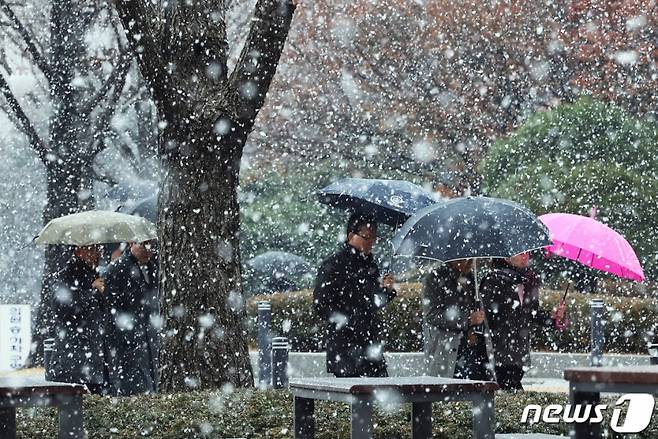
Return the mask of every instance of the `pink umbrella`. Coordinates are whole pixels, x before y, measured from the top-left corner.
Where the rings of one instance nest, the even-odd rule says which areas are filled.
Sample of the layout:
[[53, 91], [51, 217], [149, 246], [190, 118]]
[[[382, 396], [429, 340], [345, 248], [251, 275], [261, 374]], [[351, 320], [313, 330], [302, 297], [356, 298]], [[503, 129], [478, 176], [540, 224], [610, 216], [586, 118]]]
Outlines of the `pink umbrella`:
[[553, 245], [547, 248], [549, 252], [581, 263], [591, 268], [614, 274], [623, 278], [639, 281], [645, 280], [642, 268], [632, 247], [621, 235], [609, 227], [592, 218], [578, 215], [563, 213], [553, 213], [540, 216], [539, 219], [546, 225], [549, 230]]

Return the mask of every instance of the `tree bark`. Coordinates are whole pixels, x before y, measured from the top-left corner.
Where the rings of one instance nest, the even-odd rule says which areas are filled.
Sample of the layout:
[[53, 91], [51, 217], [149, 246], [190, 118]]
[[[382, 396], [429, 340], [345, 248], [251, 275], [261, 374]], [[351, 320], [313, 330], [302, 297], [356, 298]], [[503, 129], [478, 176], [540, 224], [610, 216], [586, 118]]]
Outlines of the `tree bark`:
[[[49, 148], [43, 160], [46, 169], [47, 203], [43, 212], [43, 221], [44, 225], [54, 218], [93, 208], [93, 155], [88, 153], [83, 136], [89, 124], [88, 113], [79, 112], [77, 106], [83, 99], [72, 85], [79, 56], [84, 46], [82, 40], [85, 30], [75, 12], [79, 5], [75, 0], [57, 0], [52, 3], [51, 14], [50, 79], [50, 93], [52, 113], [49, 123]], [[37, 312], [35, 339], [36, 347], [31, 359], [31, 364], [41, 364], [43, 338], [53, 337], [52, 282], [52, 275], [62, 269], [66, 261], [70, 256], [70, 250], [65, 246], [46, 246], [45, 253], [41, 297]]]
[[253, 386], [244, 321], [245, 313], [241, 282], [239, 243], [239, 208], [237, 198], [240, 160], [245, 142], [259, 110], [262, 106], [287, 36], [295, 6], [290, 0], [259, 0], [247, 39], [235, 69], [229, 77], [227, 70], [228, 46], [226, 42], [225, 5], [223, 0], [171, 3], [161, 11], [152, 10], [146, 1], [117, 0], [117, 8], [129, 41], [137, 56], [143, 76], [151, 87], [160, 118], [166, 122], [161, 138], [160, 153], [166, 173], [161, 186], [159, 202], [160, 286], [162, 311], [165, 322], [161, 355], [161, 390], [170, 391], [198, 388], [216, 388], [225, 382], [238, 386]]
[[[253, 382], [246, 341], [247, 337], [244, 322], [246, 316], [242, 294], [239, 246], [239, 208], [235, 189], [239, 179], [239, 161], [229, 155], [223, 160], [219, 160], [216, 152], [200, 148], [184, 159], [169, 161], [160, 196], [159, 226], [161, 251], [161, 287], [164, 315], [166, 319], [165, 334], [161, 361], [164, 366], [161, 376], [161, 389], [174, 390], [197, 388], [217, 388], [223, 383], [229, 382], [236, 386], [251, 386]], [[189, 130], [189, 136], [195, 140], [207, 138], [208, 130], [204, 123]]]
[[[18, 128], [26, 134], [30, 145], [42, 162], [46, 170], [47, 202], [43, 212], [44, 225], [52, 219], [68, 214], [94, 208], [93, 182], [96, 177], [93, 167], [95, 156], [106, 147], [98, 138], [104, 134], [117, 105], [118, 95], [122, 92], [130, 59], [122, 54], [122, 65], [117, 67], [94, 96], [89, 97], [87, 92], [72, 83], [76, 74], [89, 74], [93, 68], [86, 62], [84, 37], [95, 15], [88, 10], [93, 3], [77, 0], [59, 0], [51, 2], [50, 17], [50, 43], [48, 51], [40, 51], [32, 33], [22, 23], [8, 1], [0, 0], [0, 12], [4, 14], [21, 37], [34, 62], [43, 73], [48, 82], [52, 111], [49, 123], [49, 140], [42, 139], [1, 74], [0, 79], [0, 91], [6, 100]], [[29, 364], [42, 364], [42, 338], [52, 335], [51, 291], [49, 282], [53, 274], [60, 270], [70, 253], [66, 246], [47, 246], [45, 253], [41, 299], [36, 311], [34, 338], [34, 346], [29, 359]]]

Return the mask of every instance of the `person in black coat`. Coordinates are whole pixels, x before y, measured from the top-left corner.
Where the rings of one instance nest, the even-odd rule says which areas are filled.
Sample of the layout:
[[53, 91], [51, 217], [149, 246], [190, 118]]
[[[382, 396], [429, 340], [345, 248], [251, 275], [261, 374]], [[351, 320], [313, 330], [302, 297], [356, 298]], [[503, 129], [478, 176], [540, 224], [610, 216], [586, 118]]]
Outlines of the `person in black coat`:
[[562, 321], [564, 317], [564, 308], [561, 304], [552, 317], [539, 307], [539, 292], [540, 280], [538, 276], [529, 266], [529, 253], [525, 252], [505, 259], [496, 260], [492, 271], [485, 276], [481, 283], [481, 292], [487, 318], [492, 335], [496, 378], [501, 390], [524, 390], [521, 383], [525, 368], [530, 366], [530, 335], [533, 325], [554, 326], [555, 320]]
[[155, 242], [151, 241], [144, 243], [131, 243], [124, 253], [109, 266], [106, 274], [108, 307], [111, 315], [108, 327], [109, 351], [109, 375], [112, 392], [118, 395], [130, 395], [142, 393], [152, 393], [157, 390], [158, 376], [159, 326], [160, 319], [159, 310], [158, 277], [157, 266], [154, 260]]
[[327, 358], [327, 371], [338, 377], [381, 377], [388, 376], [386, 364], [383, 354], [383, 341], [381, 337], [381, 323], [376, 312], [395, 297], [394, 278], [390, 273], [385, 276], [381, 285], [379, 280], [380, 274], [371, 252], [377, 237], [376, 222], [371, 218], [355, 214], [348, 221], [346, 241], [338, 252], [326, 259], [319, 268], [314, 291], [314, 304], [317, 314], [326, 322], [327, 334], [326, 344]]
[[106, 310], [104, 293], [105, 285], [96, 270], [101, 253], [97, 246], [76, 247], [64, 268], [54, 275], [53, 282], [52, 306], [54, 311], [54, 351], [50, 360], [46, 367], [46, 375], [49, 380], [54, 381], [85, 384], [91, 393], [100, 394], [105, 393], [107, 379], [104, 346]]
[[447, 262], [433, 269], [424, 279], [422, 294], [423, 316], [424, 351], [428, 375], [433, 376], [452, 377], [468, 379], [488, 380], [486, 343], [484, 337], [476, 332], [476, 327], [484, 323], [485, 314], [475, 296], [475, 288], [473, 272], [473, 260], [465, 259]]

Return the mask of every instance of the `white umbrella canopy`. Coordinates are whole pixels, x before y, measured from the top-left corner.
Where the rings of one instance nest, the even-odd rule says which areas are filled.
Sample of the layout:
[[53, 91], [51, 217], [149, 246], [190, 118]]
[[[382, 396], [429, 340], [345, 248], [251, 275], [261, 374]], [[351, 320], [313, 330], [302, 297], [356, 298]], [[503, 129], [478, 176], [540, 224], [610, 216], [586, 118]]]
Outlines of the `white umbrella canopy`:
[[157, 232], [154, 224], [143, 218], [131, 215], [109, 211], [93, 210], [68, 215], [51, 220], [41, 231], [33, 241], [37, 244], [57, 244], [83, 246], [99, 244], [125, 242], [142, 242], [157, 239]]

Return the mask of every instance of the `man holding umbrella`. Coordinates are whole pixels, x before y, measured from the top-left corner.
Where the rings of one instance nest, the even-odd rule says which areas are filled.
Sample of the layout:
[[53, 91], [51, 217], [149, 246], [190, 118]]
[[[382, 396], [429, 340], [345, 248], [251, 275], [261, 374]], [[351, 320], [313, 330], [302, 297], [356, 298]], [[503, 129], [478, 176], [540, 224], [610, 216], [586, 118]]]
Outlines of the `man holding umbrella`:
[[[393, 241], [396, 255], [410, 256], [445, 262], [474, 259], [473, 275], [475, 302], [484, 301], [485, 309], [484, 327], [490, 327], [496, 337], [494, 326], [505, 322], [505, 317], [499, 314], [503, 306], [508, 306], [513, 310], [519, 307], [519, 300], [530, 299], [530, 295], [524, 295], [516, 288], [520, 283], [505, 283], [504, 298], [497, 299], [493, 293], [490, 279], [485, 279], [482, 286], [482, 298], [479, 293], [476, 267], [477, 259], [513, 260], [518, 255], [532, 250], [544, 248], [551, 244], [546, 227], [526, 208], [512, 201], [479, 196], [453, 199], [419, 211], [408, 220], [396, 235]], [[525, 325], [526, 320], [508, 325], [509, 331], [499, 332], [499, 345], [494, 344], [493, 353], [485, 338], [485, 346], [489, 360], [495, 358], [495, 364], [499, 364], [499, 352], [510, 339], [513, 325], [518, 332], [527, 331]], [[459, 314], [465, 319], [467, 313], [463, 311]], [[467, 325], [463, 319], [460, 327]], [[500, 386], [505, 386], [498, 376]]]
[[55, 348], [47, 368], [48, 380], [85, 383], [95, 393], [106, 392], [104, 385], [112, 378], [108, 355], [114, 351], [109, 345], [116, 341], [110, 334], [111, 325], [106, 312], [111, 309], [112, 289], [109, 282], [105, 283], [98, 274], [97, 267], [101, 254], [100, 245], [123, 242], [151, 242], [157, 238], [155, 226], [142, 218], [115, 212], [93, 210], [67, 215], [51, 220], [39, 233], [32, 242], [43, 245], [63, 245], [74, 246], [74, 254], [63, 269], [55, 275], [53, 302], [55, 317]]
[[48, 379], [55, 381], [85, 384], [91, 393], [101, 394], [106, 392], [107, 374], [104, 351], [105, 307], [105, 284], [96, 271], [101, 253], [99, 246], [91, 245], [87, 246], [76, 246], [71, 257], [63, 269], [54, 275], [52, 304], [54, 312], [55, 335], [53, 356], [50, 363], [46, 365]]
[[386, 364], [383, 355], [383, 343], [380, 337], [381, 324], [376, 312], [396, 296], [393, 275], [387, 274], [380, 283], [380, 274], [372, 254], [372, 250], [377, 238], [377, 225], [372, 217], [357, 213], [351, 216], [347, 225], [347, 238], [341, 249], [322, 263], [319, 269], [314, 292], [314, 301], [316, 312], [326, 322], [328, 334], [326, 343], [327, 357], [327, 371], [339, 377], [383, 377], [388, 376]]
[[156, 240], [130, 243], [123, 254], [109, 266], [106, 276], [107, 282], [107, 297], [111, 323], [108, 327], [109, 338], [114, 343], [108, 359], [110, 378], [114, 393], [121, 395], [131, 395], [141, 393], [152, 393], [156, 391], [158, 382], [159, 320], [159, 302], [157, 265], [154, 260]]
[[484, 324], [485, 312], [479, 309], [479, 304], [476, 298], [472, 259], [462, 259], [448, 262], [435, 268], [425, 277], [422, 290], [424, 351], [428, 375], [433, 376], [452, 377], [480, 380], [488, 380], [487, 367], [488, 361], [484, 337], [476, 332], [476, 326]]

